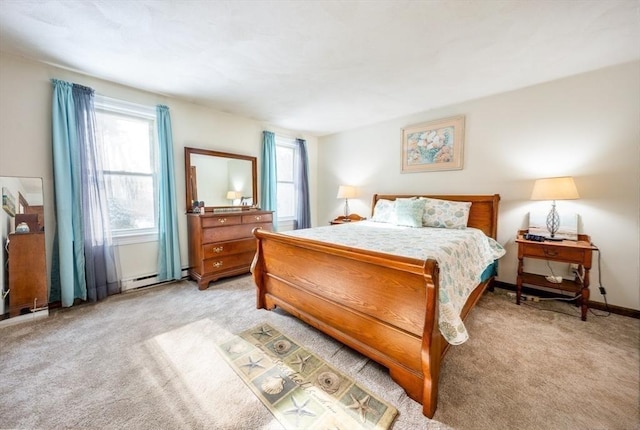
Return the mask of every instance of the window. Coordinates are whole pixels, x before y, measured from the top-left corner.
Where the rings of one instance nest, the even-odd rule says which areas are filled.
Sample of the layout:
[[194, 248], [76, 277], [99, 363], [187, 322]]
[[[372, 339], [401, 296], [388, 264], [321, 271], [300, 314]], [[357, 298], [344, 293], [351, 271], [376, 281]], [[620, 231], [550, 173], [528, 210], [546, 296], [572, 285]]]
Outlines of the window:
[[97, 130], [96, 129], [97, 144], [101, 151], [103, 159], [103, 168], [112, 236], [129, 236], [155, 233], [157, 229], [157, 179], [156, 175], [157, 169], [156, 155], [157, 151], [156, 126], [155, 127], [156, 116], [155, 108], [137, 105], [103, 97], [96, 96], [95, 102]]
[[277, 212], [278, 220], [284, 221], [289, 220], [294, 220], [296, 216], [296, 183], [297, 177], [296, 173], [298, 158], [298, 148], [294, 139], [275, 135], [276, 144], [277, 186]]

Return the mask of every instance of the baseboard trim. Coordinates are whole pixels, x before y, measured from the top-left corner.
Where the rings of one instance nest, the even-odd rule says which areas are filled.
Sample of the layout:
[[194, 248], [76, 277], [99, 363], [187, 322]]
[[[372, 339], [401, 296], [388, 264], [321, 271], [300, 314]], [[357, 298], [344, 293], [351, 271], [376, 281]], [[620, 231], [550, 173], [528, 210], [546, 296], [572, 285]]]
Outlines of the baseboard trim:
[[[609, 311], [612, 313], [633, 318], [640, 319], [640, 310], [631, 309], [609, 304], [608, 306], [600, 302], [596, 302], [589, 300], [589, 308], [605, 311]], [[554, 294], [554, 293], [523, 286], [522, 291], [523, 293], [548, 298], [559, 297], [559, 294]], [[516, 291], [516, 285], [500, 281], [494, 280], [493, 286], [499, 288], [512, 291]]]

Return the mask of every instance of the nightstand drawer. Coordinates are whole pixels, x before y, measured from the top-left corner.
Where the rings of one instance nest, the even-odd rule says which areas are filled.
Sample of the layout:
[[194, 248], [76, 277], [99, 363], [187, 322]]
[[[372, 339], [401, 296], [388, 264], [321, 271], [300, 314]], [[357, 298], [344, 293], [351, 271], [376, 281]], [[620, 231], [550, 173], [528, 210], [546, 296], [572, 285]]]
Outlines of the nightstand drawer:
[[562, 261], [570, 263], [582, 264], [585, 258], [585, 250], [583, 249], [566, 247], [561, 247], [550, 245], [521, 243], [523, 257], [547, 259], [555, 261]]

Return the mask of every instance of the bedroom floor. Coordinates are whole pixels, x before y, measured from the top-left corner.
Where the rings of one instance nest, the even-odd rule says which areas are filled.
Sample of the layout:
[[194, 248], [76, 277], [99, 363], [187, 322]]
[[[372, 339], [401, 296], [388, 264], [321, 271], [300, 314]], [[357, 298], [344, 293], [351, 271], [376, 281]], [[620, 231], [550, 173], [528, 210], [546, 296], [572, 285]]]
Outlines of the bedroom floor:
[[101, 303], [54, 311], [48, 318], [0, 329], [2, 375], [0, 412], [4, 426], [12, 428], [161, 428], [278, 429], [278, 423], [216, 354], [212, 343], [264, 321], [275, 325], [396, 406], [400, 413], [391, 429], [483, 429], [506, 428], [531, 429], [582, 429], [586, 428], [637, 429], [640, 384], [638, 378], [640, 320], [619, 316], [597, 317], [590, 313], [587, 323], [580, 320], [577, 308], [564, 303], [541, 303], [538, 307], [516, 306], [503, 289], [485, 294], [466, 322], [471, 336], [466, 344], [450, 348], [442, 364], [438, 409], [432, 421], [422, 415], [420, 405], [409, 399], [381, 367], [283, 312], [256, 310], [252, 280], [247, 275], [213, 283], [207, 291], [199, 291], [193, 282], [181, 282], [115, 296]]

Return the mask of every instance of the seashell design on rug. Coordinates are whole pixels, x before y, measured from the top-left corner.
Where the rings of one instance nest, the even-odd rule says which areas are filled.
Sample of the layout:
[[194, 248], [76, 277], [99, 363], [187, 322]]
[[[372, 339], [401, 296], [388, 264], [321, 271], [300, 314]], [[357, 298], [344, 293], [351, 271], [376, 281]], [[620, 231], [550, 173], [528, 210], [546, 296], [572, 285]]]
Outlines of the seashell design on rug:
[[341, 378], [336, 374], [332, 372], [326, 371], [319, 374], [317, 378], [317, 382], [322, 389], [329, 394], [333, 394], [340, 388], [341, 382]]
[[284, 388], [285, 382], [282, 377], [276, 376], [278, 377], [270, 377], [266, 379], [262, 382], [261, 387], [264, 392], [268, 394], [277, 394], [281, 392]]
[[229, 347], [228, 350], [229, 353], [236, 354], [244, 352], [247, 348], [247, 345], [243, 342], [237, 342]]
[[282, 339], [275, 342], [274, 341], [273, 347], [274, 351], [279, 354], [284, 354], [288, 352], [291, 348], [291, 344], [292, 343], [287, 340]]

